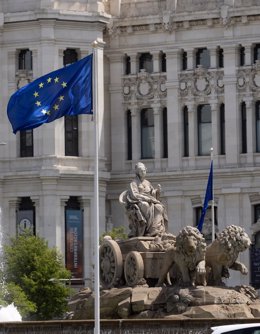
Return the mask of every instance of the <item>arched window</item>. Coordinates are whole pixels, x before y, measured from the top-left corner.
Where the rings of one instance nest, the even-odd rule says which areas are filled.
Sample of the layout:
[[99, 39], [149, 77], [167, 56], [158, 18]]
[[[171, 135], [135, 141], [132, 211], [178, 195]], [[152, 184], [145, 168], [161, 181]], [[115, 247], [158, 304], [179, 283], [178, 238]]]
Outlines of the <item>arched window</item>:
[[151, 73], [153, 72], [153, 58], [151, 54], [149, 53], [142, 53], [139, 58], [139, 68], [140, 70], [144, 69], [146, 72]]
[[210, 53], [208, 49], [206, 48], [199, 48], [196, 53], [196, 67], [198, 67], [198, 65], [202, 65], [204, 69], [205, 68], [210, 68]]
[[31, 71], [32, 69], [32, 51], [31, 51], [28, 49], [23, 49], [19, 51], [18, 58], [18, 70], [24, 70]]
[[223, 155], [226, 153], [225, 148], [225, 105], [222, 103], [220, 106], [220, 154]]
[[241, 153], [247, 153], [247, 119], [246, 110], [246, 106], [245, 102], [242, 102], [241, 105]]
[[126, 117], [127, 136], [127, 160], [132, 160], [132, 126], [131, 111], [129, 110], [127, 110]]
[[163, 158], [168, 158], [168, 129], [167, 112], [167, 108], [163, 108], [162, 113], [162, 133], [163, 151]]
[[125, 54], [124, 61], [124, 71], [125, 73], [123, 74], [127, 75], [131, 74], [131, 60], [130, 56], [126, 55]]
[[211, 110], [210, 105], [206, 104], [198, 106], [198, 154], [202, 156], [203, 155], [208, 155], [210, 154], [210, 150], [212, 146], [212, 135], [211, 114]]
[[182, 53], [182, 59], [181, 57], [182, 62], [181, 67], [182, 70], [187, 70], [187, 53], [188, 52], [184, 51]]
[[63, 56], [63, 65], [65, 66], [73, 63], [77, 61], [78, 59], [78, 55], [76, 50], [74, 49], [69, 48], [65, 50]]
[[149, 159], [154, 158], [154, 119], [153, 110], [149, 108], [141, 110], [141, 158], [144, 159]]
[[255, 105], [255, 111], [256, 127], [256, 152], [260, 152], [260, 101], [257, 101]]
[[239, 51], [239, 66], [244, 66], [245, 64], [245, 46], [244, 48], [241, 44], [240, 46]]
[[254, 47], [254, 64], [256, 61], [260, 61], [260, 44], [256, 44]]
[[224, 66], [224, 53], [223, 48], [220, 48], [220, 46], [217, 50], [217, 56], [218, 64], [218, 68], [223, 68]]
[[166, 54], [162, 52], [161, 54], [160, 52], [160, 71], [162, 72], [166, 72], [167, 70]]
[[20, 131], [20, 157], [32, 157], [33, 155], [33, 130], [32, 129], [28, 130]]
[[186, 105], [183, 109], [183, 155], [184, 157], [188, 157], [189, 155], [189, 126], [188, 113], [188, 109]]

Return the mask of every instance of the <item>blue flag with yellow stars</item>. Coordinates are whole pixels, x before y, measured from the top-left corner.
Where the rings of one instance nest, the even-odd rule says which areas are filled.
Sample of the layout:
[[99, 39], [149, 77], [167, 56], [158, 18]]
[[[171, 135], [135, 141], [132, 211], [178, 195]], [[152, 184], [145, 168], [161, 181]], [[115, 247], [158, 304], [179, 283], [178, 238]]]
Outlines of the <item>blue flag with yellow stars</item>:
[[212, 201], [213, 199], [213, 161], [211, 161], [210, 170], [208, 178], [208, 181], [205, 195], [203, 208], [202, 211], [199, 223], [197, 227], [200, 232], [201, 232], [203, 227], [205, 215], [208, 208], [209, 201]]
[[45, 123], [51, 122], [66, 115], [92, 114], [92, 61], [93, 55], [90, 55], [70, 65], [52, 72], [41, 77], [28, 84], [17, 91], [12, 95], [8, 103], [7, 110], [8, 117], [14, 132], [36, 128]]

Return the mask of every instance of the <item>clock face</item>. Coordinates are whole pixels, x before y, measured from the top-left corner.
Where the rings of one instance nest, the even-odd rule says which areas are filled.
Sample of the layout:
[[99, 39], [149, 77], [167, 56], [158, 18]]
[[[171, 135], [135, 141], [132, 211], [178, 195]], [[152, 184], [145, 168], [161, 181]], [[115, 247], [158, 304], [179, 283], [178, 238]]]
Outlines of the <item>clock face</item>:
[[19, 232], [19, 233], [23, 233], [26, 230], [32, 230], [33, 225], [31, 221], [27, 218], [22, 218], [24, 219], [21, 219], [18, 226]]

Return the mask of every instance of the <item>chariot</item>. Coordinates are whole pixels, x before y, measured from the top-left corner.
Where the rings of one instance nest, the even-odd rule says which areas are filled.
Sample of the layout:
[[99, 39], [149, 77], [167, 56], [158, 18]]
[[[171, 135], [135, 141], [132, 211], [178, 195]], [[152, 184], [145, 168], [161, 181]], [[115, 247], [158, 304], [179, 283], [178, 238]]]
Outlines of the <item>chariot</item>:
[[100, 283], [104, 289], [108, 289], [113, 287], [117, 287], [125, 285], [131, 287], [141, 284], [147, 283], [149, 286], [153, 286], [157, 283], [163, 262], [163, 258], [165, 251], [162, 247], [156, 246], [155, 239], [154, 237], [136, 237], [125, 240], [116, 241], [111, 239], [104, 239], [100, 247]]

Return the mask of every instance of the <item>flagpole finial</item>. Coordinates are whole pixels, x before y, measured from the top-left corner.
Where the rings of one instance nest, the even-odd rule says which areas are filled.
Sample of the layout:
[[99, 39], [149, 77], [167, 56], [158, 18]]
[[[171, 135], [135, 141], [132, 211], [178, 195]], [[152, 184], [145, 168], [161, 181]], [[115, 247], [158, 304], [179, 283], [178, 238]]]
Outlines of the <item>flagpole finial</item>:
[[212, 160], [213, 158], [213, 151], [214, 151], [212, 146], [210, 150], [211, 158]]

